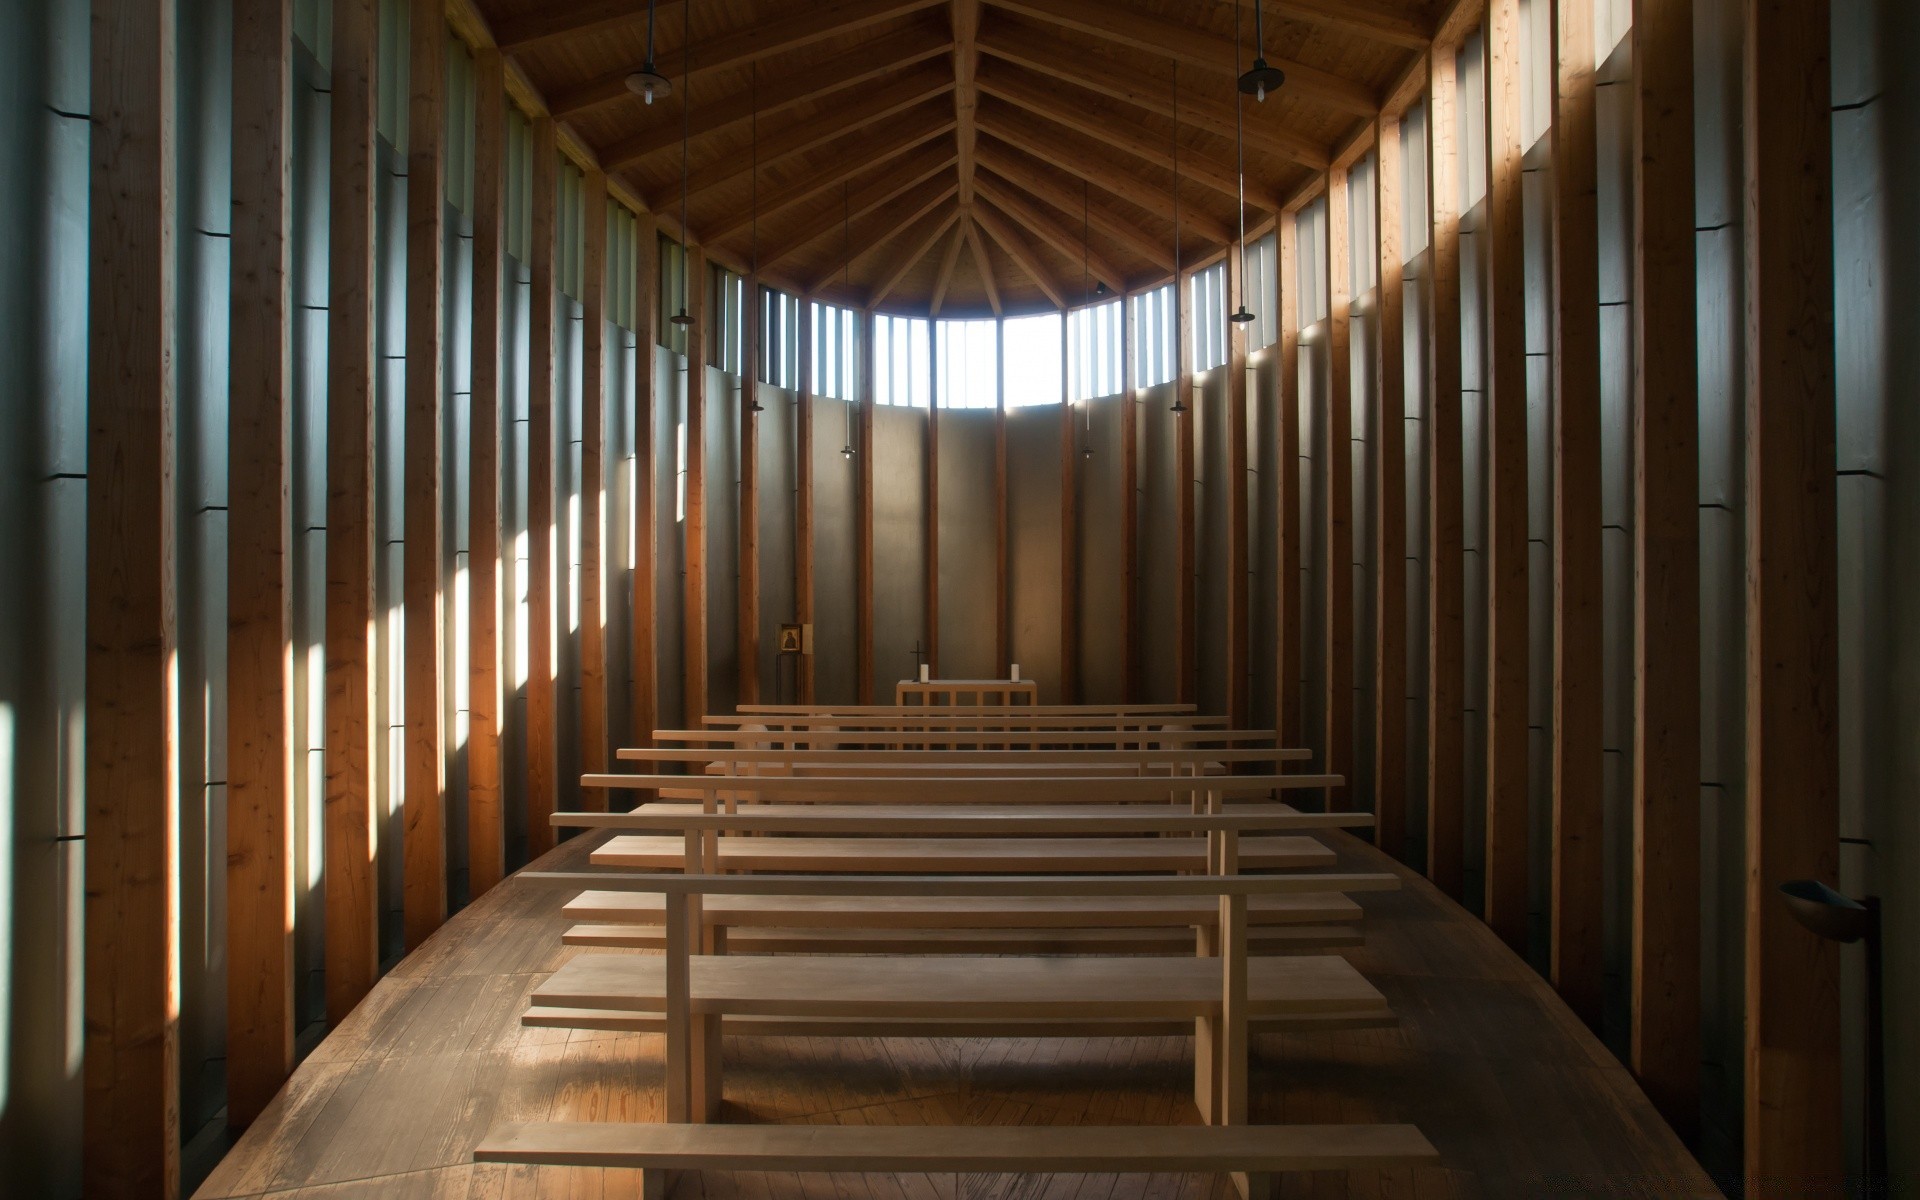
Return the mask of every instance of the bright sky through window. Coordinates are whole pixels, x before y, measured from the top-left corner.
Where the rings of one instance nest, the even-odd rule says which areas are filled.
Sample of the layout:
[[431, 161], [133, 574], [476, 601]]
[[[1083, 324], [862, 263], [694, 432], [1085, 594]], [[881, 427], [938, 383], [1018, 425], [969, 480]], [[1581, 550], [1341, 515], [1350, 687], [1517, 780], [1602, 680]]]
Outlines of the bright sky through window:
[[1008, 408], [1061, 403], [1063, 399], [1062, 322], [1058, 312], [1041, 315], [1006, 319], [1004, 341], [1005, 404]]

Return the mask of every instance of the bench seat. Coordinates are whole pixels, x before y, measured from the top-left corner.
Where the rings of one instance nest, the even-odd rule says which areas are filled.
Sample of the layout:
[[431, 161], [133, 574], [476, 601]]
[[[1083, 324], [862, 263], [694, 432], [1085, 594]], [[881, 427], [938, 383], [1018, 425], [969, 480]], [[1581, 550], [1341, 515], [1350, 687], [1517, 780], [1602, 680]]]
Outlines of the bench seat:
[[611, 1168], [811, 1172], [1000, 1172], [1004, 1173], [1283, 1172], [1405, 1166], [1439, 1161], [1432, 1144], [1412, 1125], [1014, 1126], [747, 1125], [585, 1123], [501, 1124], [490, 1131], [473, 1153], [478, 1162]]
[[[1218, 921], [1218, 901], [1212, 897], [1108, 896], [1104, 897], [1044, 896], [1027, 897], [759, 896], [720, 895], [704, 897], [702, 907], [707, 922], [726, 927], [940, 929], [1140, 927], [1211, 926]], [[1334, 891], [1250, 896], [1247, 902], [1248, 925], [1339, 924], [1361, 920], [1362, 910], [1352, 898]], [[588, 890], [564, 904], [562, 914], [578, 922], [661, 925], [667, 903], [660, 893]]]
[[[967, 837], [935, 838], [858, 837], [854, 838], [801, 837], [722, 837], [717, 840], [719, 869], [728, 872], [986, 873], [1047, 874], [1083, 873], [1200, 872], [1208, 867], [1204, 837], [1019, 838]], [[685, 840], [678, 836], [629, 834], [614, 836], [591, 854], [592, 865], [633, 869], [679, 870], [683, 867]], [[1337, 862], [1333, 852], [1310, 836], [1243, 837], [1238, 841], [1240, 870], [1328, 867]]]
[[[1192, 953], [1195, 939], [1191, 930], [1176, 928], [990, 928], [969, 929], [753, 928], [730, 930], [726, 935], [726, 953], [753, 955], [780, 954], [1138, 955], [1175, 956]], [[1255, 954], [1319, 953], [1362, 945], [1362, 936], [1352, 926], [1265, 926], [1248, 932], [1248, 951]], [[567, 929], [562, 944], [597, 948], [664, 949], [665, 935], [658, 925], [580, 924]]]
[[[964, 957], [806, 955], [785, 957], [692, 956], [689, 973], [690, 1004], [694, 1014], [849, 1017], [1096, 1018], [1218, 1018], [1221, 1008], [1221, 961], [1213, 958], [1160, 959], [1145, 972], [1139, 959], [1120, 957]], [[1246, 962], [1249, 1018], [1310, 1013], [1387, 1014], [1385, 997], [1340, 956], [1255, 958]], [[533, 1006], [659, 1012], [665, 1009], [666, 959], [658, 956], [584, 953], [564, 964], [532, 992]]]
[[[952, 1018], [859, 1018], [728, 1016], [719, 1019], [725, 1036], [861, 1038], [899, 1037], [984, 1038], [1193, 1037], [1194, 1021], [1182, 1019]], [[524, 1012], [520, 1023], [526, 1027], [594, 1030], [607, 1032], [664, 1034], [665, 1018], [657, 1014], [581, 1008], [533, 1007]], [[1399, 1024], [1392, 1014], [1327, 1014], [1323, 1013], [1249, 1019], [1249, 1029], [1257, 1033], [1304, 1033], [1391, 1028]]]

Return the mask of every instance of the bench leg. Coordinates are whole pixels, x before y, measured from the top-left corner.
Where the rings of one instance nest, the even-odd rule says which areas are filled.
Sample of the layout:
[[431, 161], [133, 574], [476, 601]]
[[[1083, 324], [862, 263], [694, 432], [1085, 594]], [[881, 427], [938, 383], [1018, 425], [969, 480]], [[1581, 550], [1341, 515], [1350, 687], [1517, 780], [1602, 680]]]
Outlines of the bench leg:
[[721, 1033], [722, 1018], [717, 1015], [695, 1015], [690, 1023], [692, 1036], [690, 1071], [691, 1077], [690, 1120], [695, 1123], [713, 1123], [719, 1120], [722, 1102], [723, 1086]]
[[1235, 1172], [1231, 1177], [1237, 1191], [1243, 1200], [1272, 1200], [1276, 1196], [1275, 1177], [1272, 1173], [1262, 1172], [1247, 1173]]
[[[1194, 1100], [1203, 1124], [1218, 1124], [1220, 1024], [1219, 1017], [1196, 1017], [1194, 1035]], [[1195, 955], [1201, 958], [1217, 957], [1217, 931], [1211, 926], [1197, 926], [1195, 930]]]
[[643, 1168], [640, 1173], [640, 1193], [642, 1200], [664, 1200], [671, 1191], [679, 1172], [669, 1171], [650, 1168]]

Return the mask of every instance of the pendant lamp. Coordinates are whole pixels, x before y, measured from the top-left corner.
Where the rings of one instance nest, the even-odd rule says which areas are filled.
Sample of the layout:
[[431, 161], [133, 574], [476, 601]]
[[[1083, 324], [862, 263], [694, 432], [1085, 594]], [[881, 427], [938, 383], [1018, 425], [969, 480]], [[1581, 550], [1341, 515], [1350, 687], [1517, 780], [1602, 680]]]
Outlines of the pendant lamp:
[[656, 98], [663, 98], [671, 94], [672, 89], [670, 81], [656, 69], [654, 48], [655, 12], [655, 0], [648, 0], [648, 47], [646, 60], [642, 68], [627, 75], [625, 82], [629, 90], [642, 96], [646, 105], [652, 105]]

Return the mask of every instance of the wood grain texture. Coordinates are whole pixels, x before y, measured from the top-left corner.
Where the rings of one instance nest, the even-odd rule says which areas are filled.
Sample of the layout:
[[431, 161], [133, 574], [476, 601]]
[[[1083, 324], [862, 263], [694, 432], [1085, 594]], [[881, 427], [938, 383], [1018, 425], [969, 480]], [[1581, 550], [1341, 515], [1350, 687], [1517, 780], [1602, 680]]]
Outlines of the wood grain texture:
[[[610, 756], [609, 707], [606, 637], [604, 496], [606, 489], [606, 258], [608, 234], [608, 197], [606, 176], [591, 170], [583, 178], [581, 295], [582, 327], [579, 476], [577, 486], [579, 709], [580, 762], [584, 771], [603, 769]], [[604, 793], [581, 792], [579, 805], [592, 811], [606, 806]]]
[[1403, 148], [1400, 121], [1383, 117], [1376, 136], [1375, 195], [1377, 269], [1375, 355], [1377, 398], [1372, 430], [1374, 441], [1373, 522], [1376, 586], [1374, 604], [1374, 809], [1378, 821], [1376, 840], [1382, 849], [1397, 859], [1404, 854], [1407, 823], [1408, 641], [1406, 566], [1411, 551], [1406, 520], [1404, 267], [1403, 228]]
[[629, 744], [642, 744], [659, 719], [657, 583], [657, 459], [656, 430], [660, 390], [657, 364], [659, 336], [659, 240], [653, 214], [639, 213], [635, 226], [634, 324], [636, 344], [636, 373], [632, 425], [634, 440], [632, 515], [633, 562], [631, 576], [631, 704]]
[[1175, 605], [1177, 701], [1196, 702], [1198, 695], [1198, 641], [1197, 448], [1196, 427], [1198, 402], [1193, 341], [1195, 320], [1191, 271], [1181, 271], [1175, 276], [1176, 352], [1175, 398], [1180, 410], [1167, 417], [1175, 426], [1175, 485], [1176, 535]]
[[445, 666], [441, 503], [443, 430], [442, 329], [446, 171], [443, 146], [446, 29], [442, 5], [428, 0], [410, 0], [410, 72], [407, 210], [406, 355], [403, 466], [405, 493], [403, 522], [404, 690], [405, 725], [403, 778], [404, 928], [407, 948], [417, 948], [445, 920], [447, 909], [445, 794]]
[[325, 769], [325, 983], [329, 1021], [341, 1022], [373, 986], [379, 974], [378, 893], [373, 868], [376, 820], [374, 775], [376, 727], [374, 719], [374, 418], [373, 413], [376, 10], [373, 0], [340, 0], [333, 10], [330, 140], [327, 458]]
[[177, 1196], [180, 1184], [179, 949], [177, 828], [180, 803], [177, 752], [175, 396], [171, 360], [175, 327], [173, 4], [101, 0], [93, 7], [89, 237], [85, 659], [85, 882], [81, 1166], [84, 1193], [113, 1200]]
[[1633, 748], [1634, 846], [1631, 996], [1631, 1065], [1650, 1097], [1683, 1138], [1691, 1139], [1699, 1123], [1701, 1078], [1701, 748], [1699, 434], [1694, 177], [1693, 6], [1671, 0], [1636, 0], [1633, 16], [1634, 251], [1634, 721]]
[[1142, 674], [1144, 665], [1138, 649], [1140, 588], [1139, 543], [1139, 437], [1142, 412], [1135, 355], [1139, 346], [1136, 307], [1133, 295], [1123, 294], [1121, 328], [1123, 385], [1120, 411], [1121, 479], [1120, 530], [1122, 589], [1120, 600], [1120, 624], [1123, 641], [1122, 652], [1123, 702], [1139, 702], [1144, 689]]
[[468, 708], [466, 762], [466, 814], [469, 896], [476, 897], [498, 883], [505, 873], [505, 825], [501, 721], [504, 710], [501, 629], [506, 572], [501, 531], [501, 401], [506, 108], [504, 63], [497, 50], [478, 50], [474, 56], [474, 116], [472, 244], [473, 295], [471, 319], [468, 480]]
[[1061, 533], [1059, 638], [1061, 659], [1061, 703], [1077, 703], [1081, 694], [1081, 626], [1080, 557], [1081, 552], [1080, 503], [1082, 448], [1083, 437], [1069, 389], [1071, 371], [1068, 359], [1069, 346], [1063, 313], [1061, 351], [1062, 402], [1060, 408]]
[[1277, 350], [1278, 443], [1277, 554], [1277, 589], [1275, 618], [1278, 629], [1277, 644], [1275, 725], [1283, 745], [1304, 745], [1303, 592], [1301, 554], [1304, 527], [1300, 489], [1299, 296], [1298, 225], [1292, 214], [1279, 217], [1276, 228], [1279, 319]]
[[[1350, 192], [1348, 172], [1337, 168], [1329, 170], [1327, 192], [1326, 291], [1328, 296], [1326, 409], [1320, 416], [1319, 452], [1326, 496], [1321, 529], [1324, 551], [1323, 601], [1325, 616], [1324, 770], [1347, 776], [1353, 763], [1355, 692], [1354, 636], [1355, 616], [1353, 524], [1351, 310], [1352, 302]], [[1328, 791], [1329, 808], [1345, 808], [1352, 804], [1352, 792], [1345, 785]]]
[[231, 334], [228, 420], [226, 953], [228, 1125], [242, 1128], [256, 1118], [293, 1067], [294, 776], [291, 482], [290, 240], [292, 17], [288, 2], [244, 6], [233, 15], [233, 153], [259, 168], [233, 175], [229, 308]]
[[[1228, 323], [1227, 402], [1227, 657], [1228, 689], [1226, 710], [1232, 725], [1248, 724], [1252, 682], [1251, 637], [1252, 580], [1250, 571], [1249, 472], [1249, 403], [1253, 388], [1248, 361], [1248, 346], [1254, 326]], [[1227, 257], [1229, 310], [1236, 311], [1244, 304], [1251, 311], [1255, 302], [1247, 295], [1244, 243]]]
[[683, 712], [690, 721], [709, 712], [708, 582], [709, 568], [706, 442], [707, 359], [710, 316], [708, 293], [710, 271], [704, 251], [697, 244], [687, 248], [685, 265], [687, 289], [686, 310], [694, 319], [686, 328], [685, 499], [682, 634], [684, 659]]
[[873, 704], [875, 648], [874, 515], [875, 459], [873, 434], [876, 398], [875, 360], [877, 335], [877, 316], [870, 310], [862, 315], [859, 335], [858, 440], [856, 444], [855, 527], [855, 558], [856, 694], [859, 704]]
[[1745, 194], [1747, 575], [1746, 768], [1747, 801], [1745, 1160], [1748, 1187], [1827, 1192], [1839, 1187], [1843, 1169], [1838, 951], [1795, 923], [1775, 893], [1780, 883], [1805, 877], [1838, 883], [1838, 628], [1835, 470], [1834, 289], [1829, 4], [1823, 0], [1747, 0], [1745, 12]]
[[555, 520], [556, 470], [555, 350], [557, 292], [555, 278], [557, 184], [558, 162], [553, 121], [537, 117], [532, 120], [530, 295], [530, 342], [526, 519], [526, 644], [527, 678], [525, 683], [526, 799], [529, 856], [536, 856], [553, 847], [552, 832], [546, 821], [558, 805], [558, 773]]
[[1448, 895], [1462, 895], [1464, 868], [1464, 626], [1461, 365], [1456, 61], [1448, 46], [1431, 53], [1427, 107], [1429, 196], [1432, 224], [1428, 255], [1430, 320], [1426, 427], [1428, 596], [1428, 876]]
[[760, 701], [760, 633], [761, 611], [759, 517], [760, 513], [759, 464], [760, 447], [758, 394], [761, 354], [761, 285], [757, 276], [748, 276], [743, 287], [746, 299], [743, 335], [744, 370], [739, 379], [740, 477], [739, 481], [736, 654], [738, 663], [736, 695], [742, 704]]
[[[813, 625], [815, 608], [814, 465], [815, 408], [812, 386], [812, 305], [802, 298], [799, 320], [799, 375], [796, 414], [796, 450], [795, 543], [794, 548], [796, 621], [806, 629]], [[815, 655], [809, 651], [798, 656], [798, 697], [801, 703], [812, 703], [815, 697]]]
[[1529, 582], [1526, 309], [1522, 175], [1522, 120], [1519, 0], [1489, 0], [1486, 21], [1488, 187], [1486, 231], [1487, 310], [1486, 501], [1487, 655], [1485, 897], [1483, 912], [1491, 927], [1518, 952], [1526, 946], [1528, 905]]
[[1595, 1029], [1601, 1022], [1605, 971], [1602, 791], [1604, 767], [1603, 592], [1597, 162], [1592, 0], [1556, 0], [1552, 27], [1555, 79], [1551, 113], [1554, 366], [1554, 574], [1553, 821], [1550, 894], [1550, 977], [1570, 1008]]

